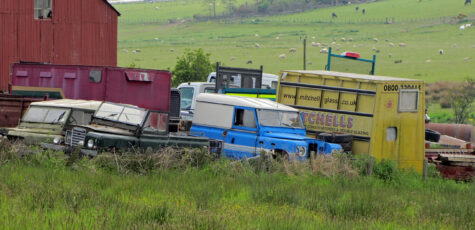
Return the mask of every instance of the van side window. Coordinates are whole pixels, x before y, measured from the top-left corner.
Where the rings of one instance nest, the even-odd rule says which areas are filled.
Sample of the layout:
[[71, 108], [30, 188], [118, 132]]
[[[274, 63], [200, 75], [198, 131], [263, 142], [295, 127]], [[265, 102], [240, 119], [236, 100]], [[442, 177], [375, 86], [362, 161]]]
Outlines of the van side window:
[[236, 109], [235, 112], [234, 124], [235, 126], [239, 126], [251, 128], [256, 128], [256, 122], [255, 118], [254, 113], [252, 110], [240, 109]]

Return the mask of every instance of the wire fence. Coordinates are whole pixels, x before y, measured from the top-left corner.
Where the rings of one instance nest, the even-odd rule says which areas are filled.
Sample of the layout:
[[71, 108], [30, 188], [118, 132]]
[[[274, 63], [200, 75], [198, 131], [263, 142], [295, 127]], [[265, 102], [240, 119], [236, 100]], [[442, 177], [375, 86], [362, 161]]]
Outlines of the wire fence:
[[[279, 24], [363, 24], [361, 25], [370, 24], [385, 24], [408, 23], [417, 23], [440, 24], [455, 24], [462, 21], [471, 21], [475, 20], [475, 15], [471, 15], [463, 18], [451, 17], [447, 16], [441, 17], [405, 17], [407, 18], [395, 17], [369, 18], [340, 17], [336, 19], [328, 18], [311, 19], [307, 18], [258, 18], [254, 17], [250, 18], [228, 18], [224, 17], [216, 19], [210, 18], [208, 20], [229, 24], [264, 24], [268, 23]], [[207, 21], [208, 17], [200, 17], [199, 19], [189, 18], [173, 19], [156, 18], [132, 19], [119, 19], [119, 24], [127, 24], [131, 25], [136, 24], [171, 24], [189, 22], [198, 22]]]

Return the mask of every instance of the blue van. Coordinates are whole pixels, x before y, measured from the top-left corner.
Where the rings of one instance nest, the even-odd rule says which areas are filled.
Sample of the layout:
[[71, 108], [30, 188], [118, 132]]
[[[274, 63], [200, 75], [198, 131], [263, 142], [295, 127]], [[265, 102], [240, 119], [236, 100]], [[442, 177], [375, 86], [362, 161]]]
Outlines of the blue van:
[[309, 157], [309, 153], [320, 154], [329, 154], [342, 151], [341, 146], [337, 144], [327, 143], [321, 140], [317, 140], [306, 136], [306, 130], [302, 121], [301, 114], [295, 109], [285, 105], [266, 99], [242, 97], [210, 93], [202, 93], [197, 97], [195, 110], [191, 130], [191, 135], [201, 136], [223, 141], [223, 155], [232, 159], [250, 158], [255, 157], [264, 152], [276, 156], [285, 157], [291, 159], [305, 159]]

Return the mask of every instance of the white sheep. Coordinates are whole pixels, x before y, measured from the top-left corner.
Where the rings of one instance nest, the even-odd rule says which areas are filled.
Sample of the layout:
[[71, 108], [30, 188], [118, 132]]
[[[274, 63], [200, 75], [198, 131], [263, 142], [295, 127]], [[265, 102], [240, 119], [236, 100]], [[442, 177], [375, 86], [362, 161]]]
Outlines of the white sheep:
[[456, 48], [457, 46], [457, 44], [453, 44], [453, 48]]
[[289, 52], [296, 52], [296, 48], [291, 48], [290, 47]]
[[170, 50], [170, 52], [174, 52], [175, 51], [172, 47]]
[[158, 38], [154, 38], [155, 41], [159, 41], [159, 39]]
[[459, 30], [464, 30], [465, 29], [465, 25], [461, 25], [459, 28]]
[[329, 45], [325, 43], [320, 44], [324, 47], [327, 47]]
[[391, 47], [394, 47], [394, 43], [390, 42], [388, 45]]
[[312, 36], [313, 41], [315, 38], [315, 36]]
[[324, 48], [320, 50], [320, 53], [328, 53], [328, 49]]
[[159, 10], [159, 9], [158, 5], [156, 8], [155, 6], [155, 10]]
[[375, 42], [378, 42], [378, 39], [377, 38], [373, 38], [374, 43]]
[[378, 49], [376, 47], [372, 47], [372, 51], [376, 51]]
[[279, 40], [279, 37], [276, 37], [275, 40]]
[[352, 36], [351, 38], [350, 36], [349, 41], [352, 42], [353, 40]]
[[261, 46], [261, 45], [257, 43], [253, 44], [256, 46], [254, 47], [260, 48]]
[[280, 53], [279, 58], [284, 59], [286, 58], [286, 55], [285, 54], [281, 54]]
[[472, 24], [465, 24], [466, 29], [467, 28], [472, 26]]
[[431, 61], [431, 59], [427, 59], [426, 62], [426, 63], [430, 63]]
[[312, 44], [311, 45], [315, 47], [320, 47], [321, 44], [319, 43], [312, 42]]
[[444, 50], [443, 49], [439, 49], [439, 54], [442, 55], [444, 54]]
[[346, 41], [346, 40], [343, 36], [340, 40], [343, 42]]
[[331, 45], [336, 45], [336, 42], [332, 42]]
[[406, 43], [399, 43], [399, 47], [406, 47]]
[[259, 37], [259, 35], [257, 34], [255, 34], [255, 37]]
[[467, 61], [471, 59], [470, 57], [465, 57], [463, 60], [466, 62]]

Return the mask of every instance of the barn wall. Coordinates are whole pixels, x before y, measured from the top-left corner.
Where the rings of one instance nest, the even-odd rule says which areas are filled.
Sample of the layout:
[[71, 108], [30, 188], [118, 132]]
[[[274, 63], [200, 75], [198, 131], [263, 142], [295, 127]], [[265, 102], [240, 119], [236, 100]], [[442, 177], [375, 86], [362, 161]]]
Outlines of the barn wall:
[[23, 61], [51, 63], [56, 64], [98, 65], [117, 66], [117, 21], [118, 13], [103, 0], [53, 0], [52, 11], [52, 19], [46, 19], [38, 20], [34, 19], [34, 0], [0, 0], [0, 91], [7, 91], [10, 77], [10, 65], [15, 62]]

